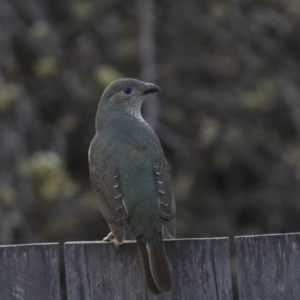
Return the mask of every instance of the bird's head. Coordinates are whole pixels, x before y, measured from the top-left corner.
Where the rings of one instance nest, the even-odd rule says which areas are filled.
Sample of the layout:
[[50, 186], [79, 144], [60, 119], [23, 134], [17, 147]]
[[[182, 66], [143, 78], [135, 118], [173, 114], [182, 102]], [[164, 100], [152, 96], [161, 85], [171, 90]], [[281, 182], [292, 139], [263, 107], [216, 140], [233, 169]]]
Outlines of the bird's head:
[[139, 119], [143, 120], [141, 116], [141, 107], [144, 100], [147, 94], [152, 93], [159, 92], [160, 88], [152, 83], [148, 83], [140, 81], [136, 79], [127, 78], [125, 79], [120, 79], [113, 82], [106, 88], [101, 97], [99, 109], [101, 109], [101, 106], [109, 106], [116, 110], [133, 116]]

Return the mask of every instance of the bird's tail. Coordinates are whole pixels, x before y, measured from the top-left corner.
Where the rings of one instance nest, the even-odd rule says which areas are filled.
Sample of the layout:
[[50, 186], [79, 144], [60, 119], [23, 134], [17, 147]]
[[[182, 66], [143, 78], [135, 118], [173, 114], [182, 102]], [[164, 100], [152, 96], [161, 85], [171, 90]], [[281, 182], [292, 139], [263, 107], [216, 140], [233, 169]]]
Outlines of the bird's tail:
[[159, 294], [163, 292], [167, 292], [171, 291], [172, 287], [172, 282], [169, 265], [164, 244], [162, 240], [159, 244], [153, 246], [137, 241], [138, 248], [143, 268], [143, 270], [149, 290], [155, 295]]

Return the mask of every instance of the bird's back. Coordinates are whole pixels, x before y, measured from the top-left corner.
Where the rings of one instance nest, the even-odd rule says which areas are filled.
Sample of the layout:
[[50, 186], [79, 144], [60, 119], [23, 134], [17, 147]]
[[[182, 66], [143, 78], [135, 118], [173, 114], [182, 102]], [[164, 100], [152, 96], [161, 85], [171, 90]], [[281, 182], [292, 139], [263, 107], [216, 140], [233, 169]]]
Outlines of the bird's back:
[[[128, 211], [128, 222], [135, 236], [141, 236], [141, 239], [150, 240], [154, 243], [161, 238], [162, 226], [163, 222], [159, 214], [157, 189], [155, 183], [153, 171], [153, 162], [161, 157], [162, 151], [160, 143], [157, 137], [149, 125], [128, 116], [117, 116], [117, 119], [112, 118], [103, 128], [97, 132], [93, 142], [100, 152], [102, 157], [106, 164], [111, 165], [118, 169], [120, 174], [122, 194]], [[109, 131], [105, 129], [109, 127]]]

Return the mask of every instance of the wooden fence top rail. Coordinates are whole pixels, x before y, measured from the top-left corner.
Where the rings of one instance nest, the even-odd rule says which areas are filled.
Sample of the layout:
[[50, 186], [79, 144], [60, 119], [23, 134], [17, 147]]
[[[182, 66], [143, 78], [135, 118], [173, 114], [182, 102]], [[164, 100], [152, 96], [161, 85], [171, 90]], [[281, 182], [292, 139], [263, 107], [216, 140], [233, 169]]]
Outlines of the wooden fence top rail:
[[[64, 265], [66, 272], [66, 283], [68, 300], [93, 300], [106, 299], [120, 300], [124, 299], [155, 300], [185, 299], [190, 300], [232, 300], [232, 289], [231, 266], [234, 261], [230, 259], [229, 238], [197, 238], [195, 239], [165, 240], [166, 249], [169, 258], [174, 287], [171, 293], [158, 296], [154, 296], [148, 292], [141, 269], [135, 241], [127, 241], [117, 249], [110, 243], [99, 241], [90, 241], [68, 242], [64, 244]], [[239, 236], [235, 238], [237, 269], [237, 283], [240, 300], [300, 300], [300, 233], [295, 233], [251, 236]], [[44, 244], [33, 244], [0, 246], [0, 300], [61, 300], [60, 281], [60, 247], [58, 243], [46, 243]]]
[[7, 248], [24, 247], [42, 247], [55, 246], [59, 246], [59, 243], [32, 243], [30, 244], [23, 244], [7, 245], [0, 245], [0, 248]]

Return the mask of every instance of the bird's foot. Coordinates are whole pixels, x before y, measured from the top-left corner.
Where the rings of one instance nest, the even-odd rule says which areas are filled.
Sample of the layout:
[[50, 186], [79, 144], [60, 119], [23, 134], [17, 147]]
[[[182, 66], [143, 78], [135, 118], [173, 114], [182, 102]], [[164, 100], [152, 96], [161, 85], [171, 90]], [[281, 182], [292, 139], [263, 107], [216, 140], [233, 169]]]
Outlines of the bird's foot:
[[119, 243], [114, 236], [112, 232], [110, 232], [103, 240], [103, 241], [112, 242], [113, 242], [115, 247], [118, 248], [119, 248]]

